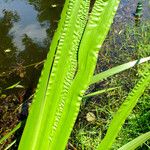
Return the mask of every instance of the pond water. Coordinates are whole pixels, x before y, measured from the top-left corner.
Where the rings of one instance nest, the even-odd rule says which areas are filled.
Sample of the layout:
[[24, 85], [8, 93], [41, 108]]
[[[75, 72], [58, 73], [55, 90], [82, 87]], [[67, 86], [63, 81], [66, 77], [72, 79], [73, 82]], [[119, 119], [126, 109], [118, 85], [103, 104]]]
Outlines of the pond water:
[[[46, 55], [49, 49], [50, 42], [57, 25], [60, 15], [63, 6], [64, 0], [30, 0], [0, 0], [0, 87], [3, 88], [8, 86], [20, 80], [24, 82], [23, 84], [27, 86], [31, 85], [31, 82], [36, 83], [39, 77], [40, 71], [41, 68], [34, 68], [34, 66], [28, 67], [28, 70], [23, 66], [25, 66], [40, 62], [46, 58]], [[118, 30], [121, 26], [117, 24], [134, 24], [134, 18], [133, 13], [135, 12], [138, 0], [122, 0], [117, 14], [115, 18], [115, 25], [118, 25]], [[144, 1], [143, 6], [144, 10], [142, 19], [146, 20], [150, 18], [150, 5], [148, 1]]]
[[[26, 81], [26, 83], [31, 81], [29, 81], [32, 76], [35, 76], [35, 80], [39, 77], [38, 68], [33, 71], [33, 67], [25, 70], [24, 71], [23, 66], [24, 66], [38, 62], [44, 60], [49, 49], [50, 42], [57, 25], [62, 8], [63, 4], [63, 0], [51, 0], [53, 1], [45, 0], [41, 0], [40, 2], [37, 0], [0, 0], [0, 78], [1, 76], [0, 83], [0, 87], [4, 87], [19, 80], [20, 77]], [[10, 80], [6, 81], [6, 75]], [[10, 83], [7, 85], [7, 81]], [[10, 77], [13, 76], [13, 79]]]

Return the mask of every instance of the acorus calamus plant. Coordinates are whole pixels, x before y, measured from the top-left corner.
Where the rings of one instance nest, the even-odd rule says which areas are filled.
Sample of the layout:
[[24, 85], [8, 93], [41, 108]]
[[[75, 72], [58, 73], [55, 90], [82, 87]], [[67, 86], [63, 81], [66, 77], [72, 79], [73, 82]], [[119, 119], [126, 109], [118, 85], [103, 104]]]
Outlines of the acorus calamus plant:
[[[76, 119], [79, 111], [82, 98], [91, 81], [95, 67], [97, 59], [98, 53], [105, 38], [108, 32], [120, 0], [96, 0], [94, 5], [90, 14], [89, 15], [90, 0], [66, 0], [64, 6], [58, 26], [51, 43], [50, 50], [47, 57], [38, 85], [31, 107], [29, 113], [23, 134], [19, 146], [19, 150], [64, 150]], [[114, 136], [112, 140], [113, 142], [115, 137]], [[101, 149], [100, 146], [98, 146], [98, 149]], [[115, 129], [118, 131], [120, 129]]]

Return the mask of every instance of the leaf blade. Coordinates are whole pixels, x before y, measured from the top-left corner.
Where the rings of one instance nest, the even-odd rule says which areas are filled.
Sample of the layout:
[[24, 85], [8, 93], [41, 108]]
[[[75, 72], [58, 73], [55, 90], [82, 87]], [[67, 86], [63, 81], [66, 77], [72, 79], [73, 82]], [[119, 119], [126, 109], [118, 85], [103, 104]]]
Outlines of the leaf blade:
[[99, 95], [103, 93], [111, 91], [116, 89], [120, 87], [112, 87], [114, 88], [110, 88], [97, 91], [83, 96], [83, 98], [86, 98], [94, 96]]
[[[96, 17], [95, 13], [98, 14], [99, 21], [97, 21], [93, 23], [93, 21], [88, 22], [80, 45], [78, 56], [78, 70], [75, 77], [69, 92], [61, 119], [60, 120], [59, 125], [57, 129], [60, 133], [56, 135], [56, 139], [61, 139], [59, 140], [66, 138], [66, 141], [70, 134], [74, 124], [79, 111], [80, 105], [82, 98], [83, 95], [88, 86], [90, 79], [93, 74], [99, 49], [99, 45], [101, 45], [108, 32], [110, 26], [112, 22], [114, 15], [114, 14], [119, 3], [119, 0], [106, 0], [105, 2], [100, 0], [96, 0], [94, 14], [93, 12], [92, 16], [96, 21], [97, 19], [97, 15]], [[97, 12], [102, 6], [103, 8], [104, 14], [102, 14], [103, 17], [101, 18], [101, 13]], [[105, 14], [109, 21], [106, 21], [104, 18]], [[103, 28], [100, 29], [101, 25]], [[110, 6], [111, 4], [111, 7], [107, 7]], [[93, 35], [96, 34], [96, 36]], [[104, 22], [101, 21], [103, 20]]]
[[[39, 83], [39, 85], [32, 104], [23, 135], [19, 147], [20, 150], [29, 149], [35, 149], [39, 150], [44, 149], [53, 149], [53, 147], [57, 149], [59, 145], [53, 142], [54, 140], [55, 130], [57, 122], [59, 119], [57, 115], [57, 110], [60, 106], [62, 98], [61, 95], [63, 92], [63, 88], [65, 85], [64, 89], [66, 93], [69, 85], [72, 80], [74, 74], [71, 72], [75, 72], [76, 66], [73, 66], [70, 70], [70, 66], [74, 65], [73, 59], [71, 55], [77, 51], [78, 47], [73, 45], [78, 45], [80, 41], [80, 37], [82, 34], [83, 28], [80, 33], [75, 33], [78, 36], [74, 36], [74, 32], [78, 29], [75, 28], [78, 17], [81, 2], [86, 2], [90, 0], [66, 0], [65, 7], [66, 10], [63, 17], [64, 22], [63, 26], [63, 30], [61, 30], [56, 39], [54, 38], [54, 42], [52, 42], [50, 50], [43, 72], [42, 77]], [[75, 44], [74, 38], [79, 38]], [[55, 56], [52, 60], [50, 56]], [[86, 21], [84, 17], [82, 22]], [[50, 52], [52, 47], [54, 51]], [[67, 75], [68, 72], [72, 74]], [[61, 146], [60, 149], [64, 149]], [[79, 24], [81, 25], [82, 20]], [[82, 28], [85, 26], [83, 24]], [[67, 81], [65, 81], [67, 77]], [[58, 29], [59, 32], [59, 26]], [[81, 14], [84, 15], [86, 14]]]
[[109, 126], [106, 134], [104, 138], [100, 144], [99, 145], [97, 149], [98, 150], [106, 150], [110, 149], [122, 126], [128, 116], [129, 115], [136, 104], [139, 98], [143, 93], [147, 86], [149, 85], [150, 81], [150, 73], [149, 69], [148, 71], [146, 70], [143, 76], [139, 81], [132, 91], [129, 94], [119, 109], [116, 113], [111, 122]]
[[148, 133], [145, 133], [139, 136], [131, 141], [124, 145], [120, 148], [117, 150], [134, 150], [145, 142], [150, 139], [150, 132], [146, 132]]
[[20, 124], [17, 124], [15, 128], [14, 128], [8, 133], [3, 137], [0, 139], [0, 144], [1, 144], [6, 140], [14, 133], [19, 129], [20, 129], [20, 128], [22, 124], [22, 122], [18, 123]]
[[150, 57], [147, 57], [137, 60], [126, 63], [115, 67], [110, 69], [98, 74], [93, 76], [91, 80], [90, 84], [93, 84], [97, 82], [102, 81], [102, 80], [107, 78], [113, 75], [128, 69], [135, 66], [135, 65], [143, 63], [150, 60]]

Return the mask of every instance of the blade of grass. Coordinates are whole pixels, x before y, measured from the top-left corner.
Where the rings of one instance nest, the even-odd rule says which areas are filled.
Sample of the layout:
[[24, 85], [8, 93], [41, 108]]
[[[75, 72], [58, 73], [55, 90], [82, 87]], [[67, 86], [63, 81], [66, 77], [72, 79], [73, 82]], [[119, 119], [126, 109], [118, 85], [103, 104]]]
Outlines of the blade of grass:
[[16, 142], [16, 140], [15, 140], [7, 146], [4, 150], [7, 150], [11, 148]]
[[113, 75], [121, 72], [130, 68], [134, 67], [134, 66], [145, 62], [150, 60], [150, 57], [144, 57], [146, 58], [141, 58], [141, 59], [129, 62], [115, 67], [110, 69], [98, 74], [93, 76], [91, 80], [90, 84], [93, 84], [97, 82], [102, 81], [102, 80], [107, 78]]
[[7, 90], [15, 88], [24, 88], [21, 84], [20, 86], [20, 81], [4, 89], [5, 90]]
[[100, 95], [100, 94], [108, 92], [119, 88], [120, 87], [112, 87], [114, 88], [110, 88], [102, 90], [101, 90], [88, 94], [82, 97], [85, 98], [92, 97], [93, 96]]
[[120, 148], [117, 150], [134, 150], [145, 142], [150, 139], [150, 132], [148, 132], [139, 136], [133, 140], [124, 145]]
[[2, 142], [3, 142], [7, 139], [13, 134], [21, 127], [22, 123], [21, 121], [18, 125], [17, 124], [15, 128], [14, 128], [2, 138], [0, 140], [0, 144], [2, 144]]
[[149, 70], [144, 72], [143, 76], [134, 88], [129, 94], [126, 99], [121, 106], [118, 111], [117, 111], [110, 124], [106, 134], [104, 138], [100, 144], [99, 145], [97, 149], [98, 150], [106, 150], [110, 149], [113, 143], [126, 119], [129, 115], [134, 107], [138, 101], [138, 100], [143, 93], [147, 86], [149, 85], [150, 81], [150, 72]]

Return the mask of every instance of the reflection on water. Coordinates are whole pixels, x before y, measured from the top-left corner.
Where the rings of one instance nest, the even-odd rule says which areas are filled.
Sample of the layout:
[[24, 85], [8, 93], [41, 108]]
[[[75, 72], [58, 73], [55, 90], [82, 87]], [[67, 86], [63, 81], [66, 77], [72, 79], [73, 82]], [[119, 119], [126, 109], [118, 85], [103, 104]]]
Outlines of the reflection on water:
[[[19, 64], [26, 65], [41, 61], [41, 60], [45, 59], [47, 52], [49, 48], [49, 44], [57, 25], [64, 1], [60, 0], [32, 0], [0, 0], [0, 74], [4, 73], [10, 70]], [[29, 73], [30, 71], [29, 76], [33, 76], [33, 73], [32, 69], [28, 69]], [[0, 86], [3, 86], [1, 80], [0, 78]], [[36, 72], [35, 77], [36, 79]]]
[[[36, 62], [39, 62], [45, 58], [48, 51], [51, 39], [53, 35], [55, 29], [56, 29], [62, 7], [65, 0], [0, 0], [0, 87], [4, 85], [1, 78], [3, 73], [6, 74], [10, 70], [16, 66], [32, 64]], [[118, 27], [118, 32], [122, 28], [124, 24], [130, 23], [134, 24], [134, 18], [133, 14], [137, 6], [138, 0], [122, 0], [117, 14], [116, 16], [114, 25]], [[148, 13], [150, 9], [149, 1], [145, 0], [143, 3], [144, 10], [143, 13], [143, 20], [150, 19], [150, 13]], [[27, 70], [26, 77], [28, 80], [33, 77], [38, 79], [39, 73], [31, 68]], [[10, 81], [9, 82], [14, 80], [14, 79], [18, 80], [16, 77], [11, 80], [9, 76]]]
[[[14, 63], [16, 59], [16, 57], [15, 53], [17, 48], [13, 41], [14, 36], [10, 34], [9, 35], [10, 30], [14, 27], [14, 23], [18, 21], [19, 19], [19, 15], [18, 17], [17, 13], [14, 13], [11, 11], [4, 10], [2, 11], [3, 15], [0, 20], [0, 70], [1, 70], [3, 66], [8, 64], [9, 65], [10, 63]], [[10, 54], [7, 54], [8, 53]]]
[[[134, 21], [134, 14], [136, 10], [138, 3], [139, 0], [121, 0], [120, 7], [119, 5], [119, 10], [116, 16], [118, 16], [117, 19], [117, 20], [119, 19], [121, 21], [126, 21], [128, 24], [130, 20], [133, 23], [132, 21]], [[141, 0], [143, 8], [142, 15], [143, 13], [142, 17], [142, 21], [149, 20], [150, 18], [150, 12], [149, 14], [150, 8], [150, 4], [149, 0]]]

